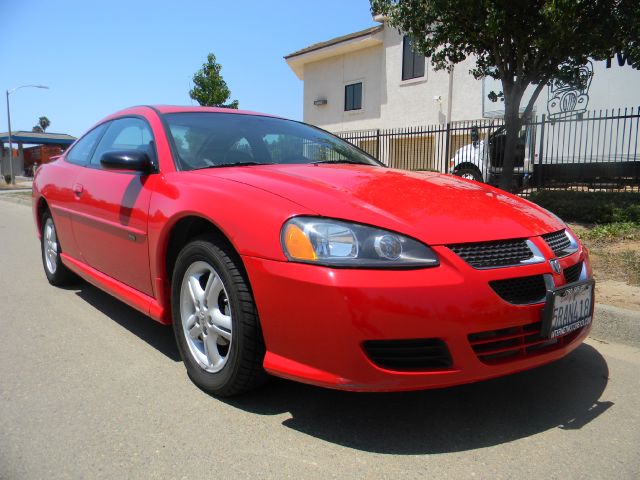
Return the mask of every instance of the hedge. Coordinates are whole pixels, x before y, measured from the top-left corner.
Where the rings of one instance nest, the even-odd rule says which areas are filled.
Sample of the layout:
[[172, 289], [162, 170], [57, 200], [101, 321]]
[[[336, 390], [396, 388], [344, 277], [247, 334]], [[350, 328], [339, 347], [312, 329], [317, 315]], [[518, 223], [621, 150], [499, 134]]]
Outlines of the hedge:
[[574, 222], [596, 224], [600, 224], [616, 222], [633, 222], [640, 223], [640, 192], [588, 192], [551, 190], [547, 191], [532, 192], [527, 198], [531, 201], [553, 212], [564, 220]]

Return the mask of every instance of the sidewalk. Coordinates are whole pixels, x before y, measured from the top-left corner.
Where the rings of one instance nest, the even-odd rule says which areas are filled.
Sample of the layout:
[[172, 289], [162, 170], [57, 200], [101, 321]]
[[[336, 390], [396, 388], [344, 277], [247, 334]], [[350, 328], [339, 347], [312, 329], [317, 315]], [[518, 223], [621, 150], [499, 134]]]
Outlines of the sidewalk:
[[33, 181], [33, 179], [28, 177], [16, 176], [15, 179], [15, 185], [11, 185], [4, 183], [4, 179], [0, 180], [0, 194], [13, 191], [27, 190], [31, 190]]

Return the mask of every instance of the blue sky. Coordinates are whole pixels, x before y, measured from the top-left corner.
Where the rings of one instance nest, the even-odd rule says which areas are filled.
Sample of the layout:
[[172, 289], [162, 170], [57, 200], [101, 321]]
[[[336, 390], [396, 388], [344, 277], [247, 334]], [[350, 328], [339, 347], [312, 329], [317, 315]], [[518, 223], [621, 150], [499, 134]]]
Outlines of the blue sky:
[[49, 131], [79, 135], [104, 116], [125, 107], [142, 104], [193, 104], [188, 95], [192, 76], [201, 66], [210, 51], [215, 54], [234, 99], [238, 99], [242, 108], [302, 119], [302, 83], [287, 66], [282, 56], [311, 44], [372, 26], [368, 0], [291, 0], [259, 1], [133, 0], [89, 1], [0, 0], [0, 58], [2, 62], [0, 81], [3, 99], [0, 111], [0, 131], [7, 131], [5, 90], [24, 84], [46, 84], [51, 90], [22, 89], [10, 95], [12, 130], [30, 130], [40, 116], [45, 115], [52, 121]]

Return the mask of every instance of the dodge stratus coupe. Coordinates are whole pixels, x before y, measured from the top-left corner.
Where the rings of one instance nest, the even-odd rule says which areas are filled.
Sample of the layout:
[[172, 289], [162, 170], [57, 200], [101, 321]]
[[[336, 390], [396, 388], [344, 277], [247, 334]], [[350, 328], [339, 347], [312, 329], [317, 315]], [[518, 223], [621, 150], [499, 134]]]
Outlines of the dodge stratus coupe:
[[203, 107], [143, 106], [123, 110], [100, 121], [58, 159], [38, 169], [33, 186], [33, 208], [46, 276], [52, 285], [63, 285], [75, 274], [163, 324], [171, 324], [189, 377], [202, 389], [221, 396], [235, 395], [260, 385], [269, 374], [326, 387], [358, 391], [395, 391], [449, 386], [506, 375], [558, 360], [577, 347], [591, 330], [594, 282], [586, 250], [562, 220], [532, 203], [492, 187], [448, 175], [389, 169], [349, 143], [311, 125], [257, 113]]

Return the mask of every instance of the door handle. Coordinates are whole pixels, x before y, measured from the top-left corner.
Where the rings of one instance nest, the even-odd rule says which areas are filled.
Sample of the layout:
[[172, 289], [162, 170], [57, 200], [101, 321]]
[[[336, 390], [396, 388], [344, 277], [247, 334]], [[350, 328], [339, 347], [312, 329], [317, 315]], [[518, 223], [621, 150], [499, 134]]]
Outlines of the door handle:
[[73, 186], [73, 190], [76, 195], [79, 196], [83, 193], [83, 185], [79, 184], [80, 183], [75, 183]]

